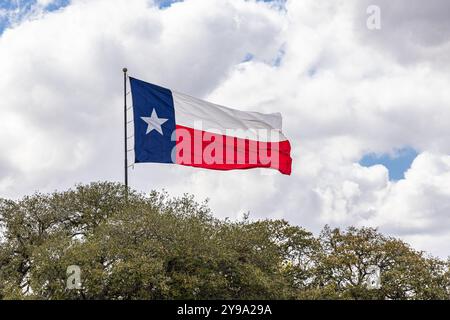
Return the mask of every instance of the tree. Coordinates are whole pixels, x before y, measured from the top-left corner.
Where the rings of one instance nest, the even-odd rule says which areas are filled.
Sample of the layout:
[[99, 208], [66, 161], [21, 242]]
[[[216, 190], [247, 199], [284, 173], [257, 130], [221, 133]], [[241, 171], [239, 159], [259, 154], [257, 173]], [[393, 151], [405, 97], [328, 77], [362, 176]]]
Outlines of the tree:
[[[449, 299], [448, 284], [448, 264], [435, 258], [428, 257], [422, 252], [416, 251], [400, 240], [384, 236], [371, 228], [363, 228], [359, 229], [352, 227], [343, 232], [339, 229], [332, 229], [326, 226], [320, 235], [321, 250], [317, 250], [315, 258], [316, 266], [314, 273], [314, 283], [315, 289], [311, 293], [319, 297], [351, 299]], [[366, 283], [370, 266], [377, 266], [381, 271], [381, 288], [376, 290], [368, 290]]]
[[[140, 194], [115, 183], [93, 183], [89, 185], [78, 185], [75, 189], [51, 194], [36, 194], [17, 201], [0, 199], [0, 298], [5, 299], [321, 299], [329, 298], [352, 299], [449, 299], [449, 263], [418, 252], [399, 240], [381, 235], [374, 229], [368, 228], [342, 230], [326, 227], [318, 237], [298, 226], [293, 226], [282, 220], [252, 221], [247, 217], [240, 221], [219, 220], [213, 216], [206, 202], [198, 203], [189, 194], [179, 198], [171, 198], [165, 193]], [[378, 290], [367, 290], [364, 284], [368, 265], [378, 265], [382, 270], [382, 287]], [[80, 290], [71, 290], [66, 287], [67, 268], [72, 265], [80, 266], [82, 285]]]

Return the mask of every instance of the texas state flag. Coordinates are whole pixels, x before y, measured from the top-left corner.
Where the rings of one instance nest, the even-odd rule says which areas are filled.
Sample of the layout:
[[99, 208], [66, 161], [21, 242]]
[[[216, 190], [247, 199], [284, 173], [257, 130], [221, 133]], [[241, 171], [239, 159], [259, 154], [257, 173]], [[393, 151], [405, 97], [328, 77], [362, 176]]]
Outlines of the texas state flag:
[[134, 117], [135, 163], [153, 162], [158, 163], [171, 163], [208, 169], [223, 170], [259, 168], [270, 168], [278, 170], [284, 174], [290, 175], [292, 160], [290, 156], [291, 145], [282, 132], [282, 119], [279, 113], [266, 114], [257, 112], [240, 111], [200, 100], [187, 95], [130, 77]]

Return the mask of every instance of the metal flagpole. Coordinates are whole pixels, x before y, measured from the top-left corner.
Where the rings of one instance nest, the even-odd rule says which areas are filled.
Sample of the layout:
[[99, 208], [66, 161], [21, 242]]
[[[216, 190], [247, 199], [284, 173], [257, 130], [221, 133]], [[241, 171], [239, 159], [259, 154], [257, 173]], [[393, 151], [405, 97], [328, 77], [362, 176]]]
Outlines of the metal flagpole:
[[127, 189], [128, 191], [128, 155], [127, 157], [128, 149], [128, 145], [127, 140], [128, 142], [127, 131], [127, 123], [128, 125], [127, 116], [127, 97], [126, 99], [127, 93], [127, 68], [123, 68], [124, 78], [124, 149], [125, 155], [124, 162], [125, 176], [124, 174], [126, 190]]

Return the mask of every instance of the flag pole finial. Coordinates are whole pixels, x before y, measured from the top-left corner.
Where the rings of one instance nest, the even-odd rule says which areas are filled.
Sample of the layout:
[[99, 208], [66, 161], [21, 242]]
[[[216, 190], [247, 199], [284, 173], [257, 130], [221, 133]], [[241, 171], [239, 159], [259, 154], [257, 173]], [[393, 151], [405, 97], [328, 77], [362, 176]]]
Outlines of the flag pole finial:
[[125, 73], [127, 73], [128, 69], [125, 67], [121, 70]]

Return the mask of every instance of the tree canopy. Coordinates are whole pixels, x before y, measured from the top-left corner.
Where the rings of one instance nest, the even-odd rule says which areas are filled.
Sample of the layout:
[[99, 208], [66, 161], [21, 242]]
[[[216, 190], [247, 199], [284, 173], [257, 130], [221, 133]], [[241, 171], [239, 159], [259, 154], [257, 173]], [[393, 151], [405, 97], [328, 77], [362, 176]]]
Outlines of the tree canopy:
[[[173, 199], [163, 192], [140, 193], [126, 189], [120, 184], [103, 182], [77, 186], [71, 190], [49, 194], [35, 194], [16, 201], [0, 199], [0, 299], [450, 299], [450, 263], [415, 250], [401, 240], [383, 235], [375, 229], [365, 228], [332, 229], [327, 225], [317, 237], [302, 227], [292, 225], [283, 220], [269, 220], [253, 221], [247, 217], [240, 221], [221, 220], [214, 217], [206, 203], [199, 203], [189, 195]], [[67, 288], [67, 268], [72, 265], [80, 266], [82, 286], [76, 290]], [[366, 285], [369, 266], [378, 266], [381, 272], [381, 288], [369, 289]]]

